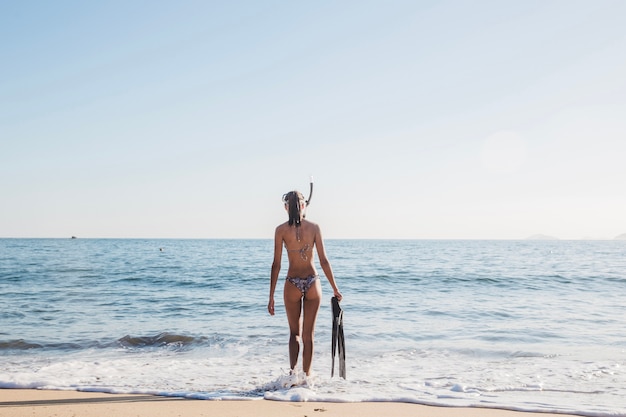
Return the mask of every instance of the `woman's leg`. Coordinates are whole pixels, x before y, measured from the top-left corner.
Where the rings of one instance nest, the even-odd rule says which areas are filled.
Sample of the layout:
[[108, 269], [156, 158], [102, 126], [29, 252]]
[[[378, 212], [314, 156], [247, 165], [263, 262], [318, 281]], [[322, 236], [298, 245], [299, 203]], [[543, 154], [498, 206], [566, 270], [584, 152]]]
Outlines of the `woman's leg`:
[[314, 332], [317, 315], [321, 304], [322, 294], [320, 279], [317, 279], [316, 281], [306, 293], [304, 298], [302, 335], [303, 343], [303, 370], [307, 376], [310, 374], [314, 349]]
[[298, 360], [300, 346], [301, 320], [302, 300], [302, 294], [300, 290], [288, 281], [285, 281], [284, 294], [284, 302], [290, 331], [289, 344], [289, 350], [290, 368], [294, 370]]

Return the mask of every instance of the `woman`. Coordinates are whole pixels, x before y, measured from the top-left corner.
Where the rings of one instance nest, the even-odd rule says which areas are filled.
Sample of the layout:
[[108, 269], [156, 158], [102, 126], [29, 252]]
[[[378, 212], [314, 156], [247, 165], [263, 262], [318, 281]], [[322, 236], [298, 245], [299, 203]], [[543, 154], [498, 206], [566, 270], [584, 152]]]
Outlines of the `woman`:
[[310, 375], [313, 353], [315, 324], [322, 297], [321, 284], [314, 263], [314, 246], [317, 250], [320, 265], [333, 290], [335, 296], [339, 301], [343, 298], [335, 282], [331, 265], [325, 253], [324, 244], [320, 228], [317, 224], [304, 219], [305, 215], [306, 203], [302, 194], [297, 191], [292, 191], [282, 196], [285, 207], [289, 214], [289, 220], [275, 229], [274, 256], [272, 266], [268, 310], [270, 314], [274, 316], [274, 294], [281, 266], [283, 243], [288, 256], [289, 266], [284, 287], [284, 302], [290, 330], [289, 347], [290, 367], [293, 372], [297, 363], [300, 349], [300, 338], [303, 343], [303, 370], [306, 375]]

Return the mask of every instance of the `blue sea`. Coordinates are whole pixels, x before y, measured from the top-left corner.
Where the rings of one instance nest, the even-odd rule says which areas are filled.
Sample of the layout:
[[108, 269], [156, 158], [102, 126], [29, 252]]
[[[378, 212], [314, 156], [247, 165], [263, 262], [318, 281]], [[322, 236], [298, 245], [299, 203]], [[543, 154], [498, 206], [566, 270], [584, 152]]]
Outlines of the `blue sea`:
[[289, 376], [287, 323], [281, 298], [285, 264], [277, 290], [277, 315], [266, 313], [273, 242], [268, 240], [17, 239], [0, 239], [0, 387], [139, 393], [206, 399], [355, 402], [360, 401], [398, 401], [432, 405], [490, 407], [516, 410], [572, 413], [589, 416], [626, 416], [626, 241], [327, 240], [327, 251], [344, 298], [347, 379], [331, 378], [331, 288], [323, 277], [324, 300], [318, 317], [312, 377]]

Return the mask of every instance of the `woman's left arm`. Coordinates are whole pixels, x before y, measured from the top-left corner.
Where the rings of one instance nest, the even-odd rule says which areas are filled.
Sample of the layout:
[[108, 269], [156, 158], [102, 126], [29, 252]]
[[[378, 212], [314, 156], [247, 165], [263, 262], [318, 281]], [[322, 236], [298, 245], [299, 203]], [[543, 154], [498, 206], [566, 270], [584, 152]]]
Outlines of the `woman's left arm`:
[[328, 258], [325, 251], [324, 242], [320, 227], [316, 225], [315, 245], [317, 249], [320, 265], [323, 271], [333, 290], [335, 296], [340, 302], [342, 298], [342, 295], [339, 291], [338, 287], [336, 283], [332, 267]]

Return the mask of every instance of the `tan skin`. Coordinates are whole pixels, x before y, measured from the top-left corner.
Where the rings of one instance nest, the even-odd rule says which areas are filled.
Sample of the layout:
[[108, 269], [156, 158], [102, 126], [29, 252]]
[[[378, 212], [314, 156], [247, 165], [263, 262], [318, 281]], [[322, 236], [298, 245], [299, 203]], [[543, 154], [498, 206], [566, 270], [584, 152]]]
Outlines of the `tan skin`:
[[[305, 202], [301, 199], [301, 224], [299, 228], [300, 242], [297, 238], [296, 226], [291, 226], [286, 222], [278, 226], [275, 231], [274, 248], [274, 259], [272, 265], [268, 311], [270, 315], [274, 315], [274, 294], [279, 275], [284, 244], [287, 250], [289, 265], [287, 276], [303, 278], [312, 275], [317, 275], [314, 260], [313, 247], [317, 249], [320, 265], [338, 300], [341, 301], [342, 297], [335, 282], [331, 265], [327, 257], [320, 228], [317, 224], [304, 219]], [[290, 331], [289, 346], [290, 367], [293, 370], [297, 364], [301, 339], [303, 344], [303, 370], [307, 376], [310, 375], [313, 353], [315, 324], [322, 297], [322, 290], [319, 278], [303, 296], [300, 290], [290, 282], [285, 281], [284, 288], [284, 302]], [[308, 247], [303, 253], [299, 250]]]

